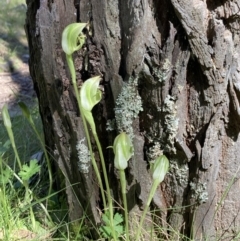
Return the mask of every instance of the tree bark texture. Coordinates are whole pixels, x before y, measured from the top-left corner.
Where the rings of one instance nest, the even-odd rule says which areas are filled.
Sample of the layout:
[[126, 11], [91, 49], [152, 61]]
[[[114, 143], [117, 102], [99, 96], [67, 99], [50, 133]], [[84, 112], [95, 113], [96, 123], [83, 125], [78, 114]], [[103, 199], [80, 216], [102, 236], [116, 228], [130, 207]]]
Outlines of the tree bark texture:
[[[78, 21], [90, 23], [91, 29], [85, 47], [74, 55], [79, 85], [89, 77], [100, 74], [103, 76], [104, 99], [94, 110], [94, 114], [98, 130], [108, 164], [109, 175], [115, 199], [119, 201], [118, 194], [119, 181], [113, 167], [112, 154], [106, 147], [111, 146], [118, 131], [125, 131], [133, 135], [135, 156], [129, 163], [127, 172], [129, 208], [132, 216], [139, 214], [147, 201], [147, 197], [152, 182], [148, 164], [163, 152], [169, 159], [171, 164], [169, 173], [155, 195], [151, 209], [158, 209], [159, 225], [168, 226], [187, 235], [191, 233], [196, 240], [203, 238], [225, 240], [233, 240], [240, 225], [240, 205], [238, 191], [239, 186], [240, 126], [240, 76], [239, 55], [240, 51], [239, 34], [239, 12], [240, 0], [227, 1], [201, 0], [110, 0], [106, 1], [88, 0], [75, 1], [57, 0], [27, 0], [28, 7], [26, 25], [30, 50], [30, 70], [39, 100], [47, 146], [52, 154], [57, 165], [66, 177], [66, 186], [71, 220], [78, 219], [86, 213], [95, 223], [99, 223], [100, 219], [97, 209], [101, 207], [97, 182], [90, 166], [88, 173], [79, 172], [77, 143], [86, 144], [83, 130], [64, 54], [61, 48], [61, 33], [68, 24]], [[106, 127], [114, 118], [117, 124], [115, 130], [107, 132]]]

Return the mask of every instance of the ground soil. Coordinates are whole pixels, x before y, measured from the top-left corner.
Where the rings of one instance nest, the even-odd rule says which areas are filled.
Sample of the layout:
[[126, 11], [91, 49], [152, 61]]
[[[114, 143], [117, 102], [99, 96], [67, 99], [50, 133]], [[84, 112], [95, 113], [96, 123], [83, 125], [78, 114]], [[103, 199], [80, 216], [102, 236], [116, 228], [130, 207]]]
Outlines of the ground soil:
[[0, 119], [2, 107], [6, 104], [8, 105], [10, 114], [12, 116], [18, 115], [20, 112], [17, 103], [20, 101], [24, 101], [28, 106], [35, 102], [33, 97], [35, 96], [32, 81], [29, 75], [28, 58], [29, 60], [28, 47], [25, 31], [24, 28], [27, 6], [26, 8], [25, 0], [14, 0], [8, 1], [0, 0], [0, 73]]
[[6, 104], [8, 105], [10, 116], [20, 115], [20, 111], [18, 106], [18, 102], [21, 101], [25, 102], [27, 105], [31, 105], [35, 96], [35, 93], [33, 89], [33, 86], [31, 78], [29, 74], [29, 68], [27, 63], [22, 62], [21, 64], [21, 68], [18, 68], [18, 71], [12, 72], [1, 72], [0, 75], [0, 110], [2, 110], [2, 107]]

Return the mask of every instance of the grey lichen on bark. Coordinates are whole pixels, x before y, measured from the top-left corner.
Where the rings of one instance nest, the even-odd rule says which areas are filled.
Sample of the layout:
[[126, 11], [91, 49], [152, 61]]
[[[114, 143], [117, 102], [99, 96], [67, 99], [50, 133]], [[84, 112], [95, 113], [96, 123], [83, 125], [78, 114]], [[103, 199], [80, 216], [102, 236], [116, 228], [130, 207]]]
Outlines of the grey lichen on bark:
[[176, 154], [175, 141], [176, 136], [178, 132], [179, 124], [179, 120], [177, 117], [177, 113], [175, 103], [175, 99], [169, 95], [167, 95], [163, 103], [162, 112], [164, 112], [164, 124], [163, 137], [165, 140], [162, 145], [163, 146], [163, 150], [167, 153], [171, 153]]
[[128, 81], [128, 82], [123, 85], [120, 93], [116, 100], [114, 109], [115, 115], [116, 124], [118, 132], [126, 132], [130, 137], [132, 139], [134, 138], [133, 125], [134, 119], [136, 119], [141, 111], [143, 110], [142, 108], [142, 104], [141, 97], [139, 96], [137, 88], [138, 88], [138, 78], [130, 77]]

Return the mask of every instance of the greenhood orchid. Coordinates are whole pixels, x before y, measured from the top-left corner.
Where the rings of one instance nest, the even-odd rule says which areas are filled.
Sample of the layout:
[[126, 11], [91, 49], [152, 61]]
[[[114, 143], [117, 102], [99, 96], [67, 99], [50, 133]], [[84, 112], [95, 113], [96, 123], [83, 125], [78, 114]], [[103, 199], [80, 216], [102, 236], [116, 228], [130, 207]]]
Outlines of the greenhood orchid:
[[[102, 99], [102, 94], [98, 87], [101, 79], [99, 76], [91, 78], [85, 81], [82, 87], [79, 92], [77, 84], [76, 77], [76, 72], [72, 55], [76, 51], [80, 50], [83, 46], [86, 40], [86, 36], [83, 32], [84, 28], [88, 28], [88, 23], [74, 23], [67, 26], [64, 30], [62, 36], [62, 48], [66, 55], [66, 59], [70, 72], [73, 86], [79, 110], [81, 115], [89, 149], [93, 167], [97, 177], [99, 184], [101, 192], [103, 202], [104, 210], [109, 210], [110, 221], [110, 225], [114, 241], [118, 241], [117, 240], [114, 227], [113, 214], [113, 206], [108, 179], [104, 158], [101, 145], [96, 130], [96, 128], [92, 113], [92, 108]], [[106, 193], [108, 201], [108, 206], [105, 197], [105, 191], [102, 184], [102, 180], [94, 156], [88, 128], [87, 125], [87, 121], [91, 128], [94, 138], [96, 142], [99, 153], [105, 183], [106, 187]]]
[[126, 192], [126, 187], [127, 187], [126, 183], [125, 168], [126, 170], [128, 164], [127, 163], [129, 159], [133, 156], [133, 145], [131, 140], [129, 136], [124, 132], [122, 132], [115, 138], [113, 146], [113, 150], [115, 155], [114, 160], [114, 164], [115, 168], [117, 168], [119, 172], [120, 181], [121, 185], [121, 189], [123, 200], [124, 212], [125, 216], [126, 240], [129, 241], [129, 236], [128, 215], [128, 210]]
[[91, 112], [94, 106], [98, 103], [99, 103], [102, 97], [102, 93], [99, 89], [99, 86], [101, 79], [100, 75], [95, 77], [93, 77], [85, 81], [81, 88], [80, 93], [80, 102], [83, 114], [84, 114], [84, 116], [90, 125], [92, 129], [93, 132], [96, 133], [94, 120]]
[[87, 23], [72, 23], [65, 28], [62, 34], [62, 46], [63, 50], [67, 55], [71, 55], [76, 51], [80, 49], [85, 42], [85, 40], [86, 36], [82, 33], [83, 29], [89, 24]]
[[62, 34], [62, 38], [61, 42], [62, 48], [66, 55], [66, 58], [69, 69], [71, 74], [72, 81], [74, 88], [76, 94], [78, 92], [76, 80], [76, 74], [73, 60], [72, 56], [74, 52], [80, 50], [84, 44], [86, 40], [86, 35], [82, 32], [84, 28], [88, 26], [88, 23], [72, 23], [65, 28]]
[[169, 161], [165, 155], [161, 155], [155, 160], [152, 167], [151, 167], [153, 174], [153, 182], [151, 188], [146, 204], [142, 215], [140, 221], [137, 232], [135, 240], [139, 240], [140, 235], [144, 219], [145, 219], [148, 209], [156, 191], [159, 184], [163, 181], [165, 176], [168, 171], [169, 167]]
[[113, 146], [113, 150], [115, 155], [114, 162], [115, 168], [122, 170], [126, 169], [128, 160], [132, 157], [133, 153], [133, 147], [132, 142], [129, 136], [124, 132], [122, 132], [115, 138]]
[[154, 181], [156, 181], [160, 184], [164, 179], [165, 176], [168, 171], [169, 167], [169, 161], [165, 155], [162, 155], [156, 159], [153, 165], [152, 172], [153, 170], [153, 177]]

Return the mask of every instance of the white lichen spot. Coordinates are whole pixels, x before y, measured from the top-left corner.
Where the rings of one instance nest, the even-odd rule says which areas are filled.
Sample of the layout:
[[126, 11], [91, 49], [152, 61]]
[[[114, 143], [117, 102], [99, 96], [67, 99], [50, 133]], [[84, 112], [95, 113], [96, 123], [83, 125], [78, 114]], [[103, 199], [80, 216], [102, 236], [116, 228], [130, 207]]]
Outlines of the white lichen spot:
[[192, 194], [191, 193], [191, 198], [194, 198], [197, 202], [199, 205], [207, 202], [208, 198], [207, 185], [207, 183], [196, 182], [198, 181], [194, 179], [191, 183], [190, 181], [190, 187]]
[[118, 132], [125, 132], [129, 135], [132, 140], [134, 136], [132, 124], [134, 119], [138, 117], [139, 112], [143, 110], [142, 105], [141, 97], [139, 96], [137, 88], [138, 84], [138, 80], [139, 79], [135, 78], [136, 79], [130, 78], [128, 83], [124, 85], [123, 86], [121, 92], [118, 97], [116, 101], [115, 114], [115, 118]]
[[165, 113], [164, 124], [164, 130], [165, 134], [167, 137], [167, 142], [166, 142], [164, 147], [164, 151], [171, 153], [176, 153], [176, 150], [174, 146], [175, 137], [176, 137], [178, 130], [179, 119], [177, 118], [176, 117], [177, 113], [175, 103], [175, 98], [169, 95], [168, 94], [164, 101], [163, 108], [163, 112]]
[[159, 142], [154, 142], [153, 146], [149, 148], [147, 152], [146, 151], [146, 155], [147, 157], [149, 162], [153, 161], [160, 156], [163, 155], [163, 151], [161, 150], [161, 146]]
[[180, 93], [181, 93], [184, 87], [183, 86], [178, 84], [177, 87]]
[[115, 130], [116, 128], [116, 123], [115, 119], [111, 119], [113, 120], [108, 119], [106, 123], [106, 130], [110, 132], [111, 131]]
[[85, 138], [77, 142], [76, 149], [78, 153], [78, 167], [80, 172], [83, 173], [88, 173], [89, 171], [91, 158], [90, 157], [90, 153], [87, 146], [84, 144]]
[[188, 183], [189, 169], [187, 164], [178, 164], [177, 161], [170, 160], [170, 168], [171, 172], [170, 172], [176, 179], [179, 184], [184, 187], [188, 185]]
[[169, 59], [166, 58], [163, 62], [162, 61], [161, 67], [155, 68], [153, 68], [153, 75], [157, 77], [158, 81], [161, 83], [165, 82], [171, 75], [172, 73], [172, 65]]

